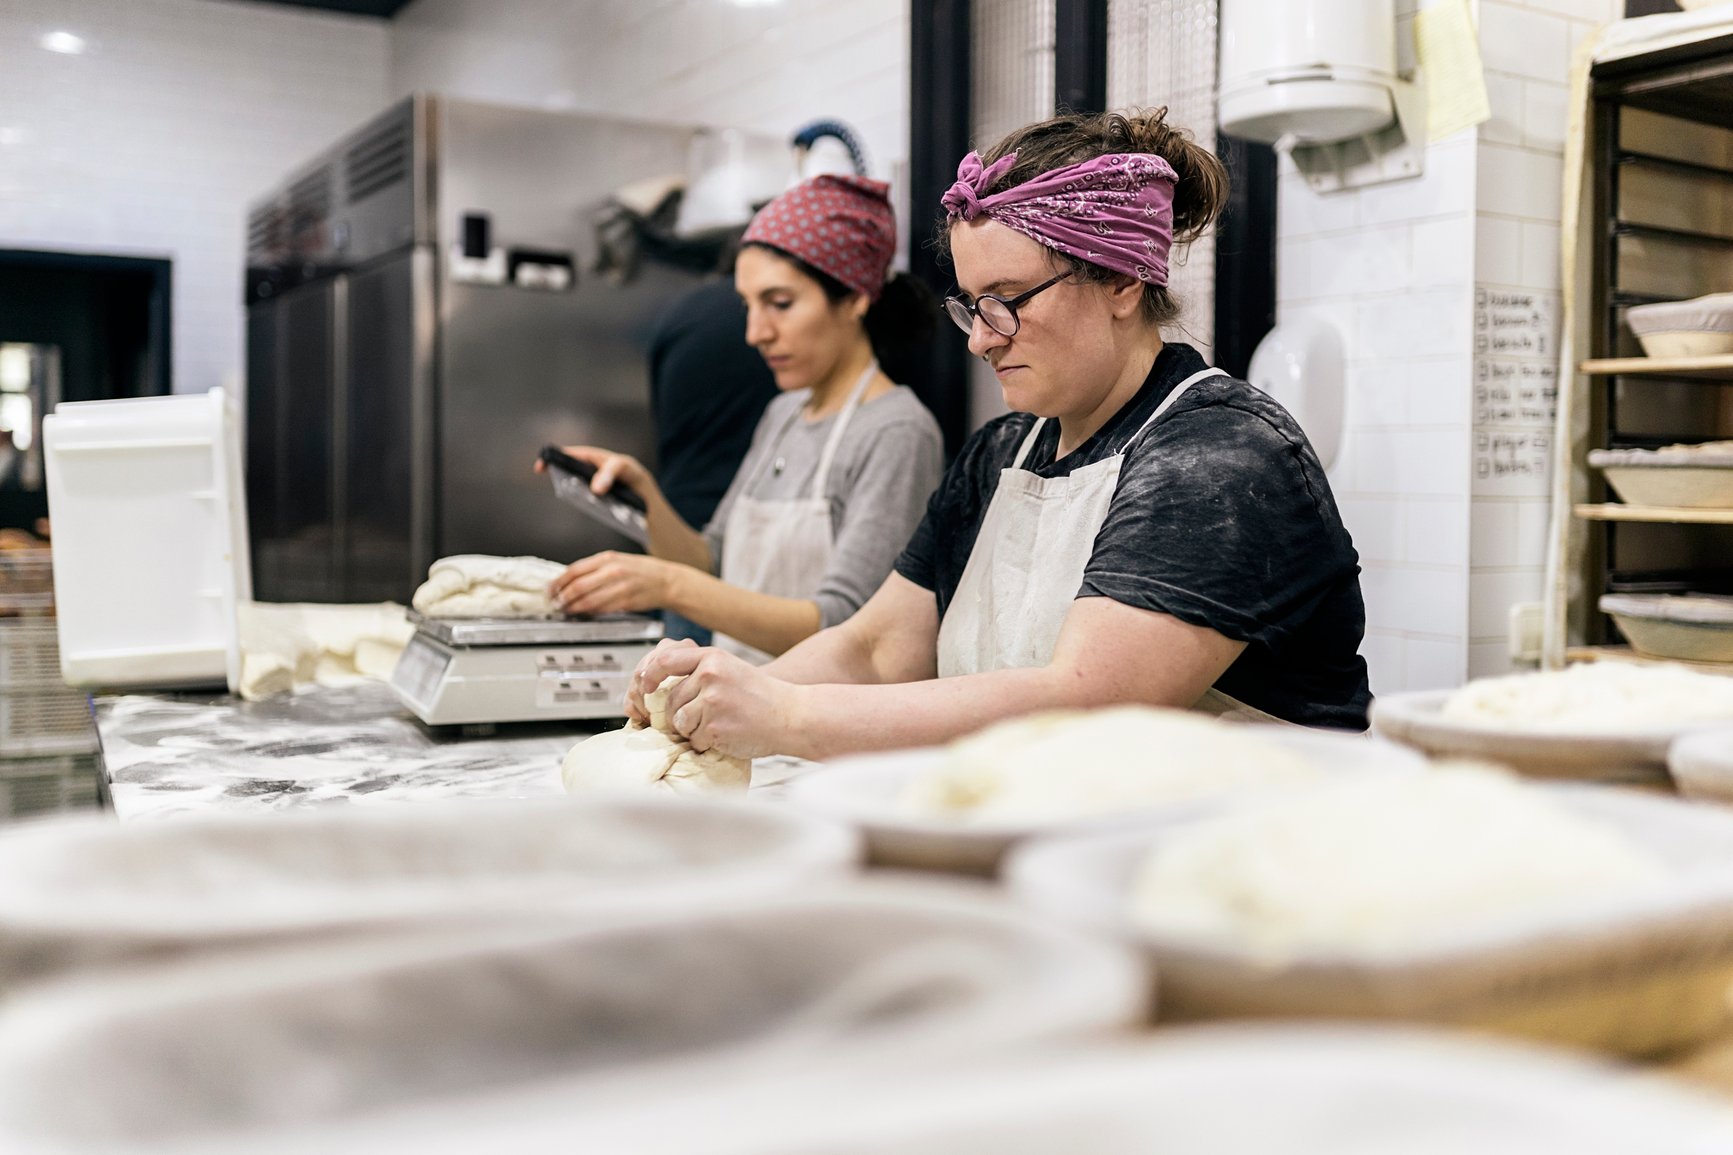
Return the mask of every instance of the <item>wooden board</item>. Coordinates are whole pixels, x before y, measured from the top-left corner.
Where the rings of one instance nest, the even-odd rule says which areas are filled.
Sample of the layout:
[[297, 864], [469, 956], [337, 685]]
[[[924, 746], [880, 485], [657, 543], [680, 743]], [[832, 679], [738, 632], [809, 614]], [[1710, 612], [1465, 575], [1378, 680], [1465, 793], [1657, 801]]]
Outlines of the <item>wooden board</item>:
[[1591, 359], [1580, 362], [1579, 371], [1590, 376], [1628, 375], [1685, 377], [1705, 380], [1733, 382], [1733, 355], [1710, 356], [1686, 358], [1658, 358], [1642, 357]]
[[1640, 654], [1627, 645], [1568, 647], [1565, 656], [1568, 663], [1592, 661], [1615, 661], [1636, 664], [1662, 664], [1683, 665], [1705, 672], [1733, 676], [1733, 663], [1704, 662], [1681, 659], [1658, 658]]
[[1733, 524], [1733, 509], [1652, 507], [1617, 503], [1579, 504], [1572, 507], [1576, 516], [1587, 520], [1641, 522], [1710, 524]]

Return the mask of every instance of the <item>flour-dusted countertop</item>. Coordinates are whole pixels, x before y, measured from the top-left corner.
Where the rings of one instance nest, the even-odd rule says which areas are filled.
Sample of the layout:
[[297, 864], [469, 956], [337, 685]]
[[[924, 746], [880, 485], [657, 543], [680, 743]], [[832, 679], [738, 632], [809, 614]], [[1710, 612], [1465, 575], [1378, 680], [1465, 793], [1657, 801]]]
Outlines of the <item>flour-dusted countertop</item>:
[[124, 820], [215, 809], [268, 809], [480, 797], [523, 798], [561, 794], [559, 763], [570, 746], [603, 726], [602, 722], [503, 727], [495, 735], [481, 738], [447, 737], [428, 730], [404, 710], [389, 686], [362, 684], [247, 702], [232, 697], [158, 694], [99, 697], [94, 703], [103, 765], [116, 814]]
[[[528, 798], [561, 795], [560, 762], [573, 743], [614, 723], [586, 722], [503, 726], [491, 737], [458, 737], [430, 731], [407, 712], [387, 685], [369, 684], [321, 689], [249, 703], [230, 696], [157, 694], [98, 697], [94, 703], [103, 767], [115, 813], [124, 820], [219, 810], [248, 810], [469, 798]], [[782, 782], [808, 765], [792, 759], [770, 758], [754, 763], [754, 793], [775, 796]]]

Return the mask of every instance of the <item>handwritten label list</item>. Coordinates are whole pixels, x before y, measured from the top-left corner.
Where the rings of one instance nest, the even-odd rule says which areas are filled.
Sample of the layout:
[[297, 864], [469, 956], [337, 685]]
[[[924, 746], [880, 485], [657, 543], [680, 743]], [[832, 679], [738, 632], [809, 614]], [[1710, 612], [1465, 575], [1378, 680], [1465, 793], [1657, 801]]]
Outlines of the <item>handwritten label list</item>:
[[1558, 294], [1480, 287], [1476, 289], [1474, 323], [1474, 491], [1479, 495], [1546, 496], [1551, 465], [1552, 434], [1558, 401]]

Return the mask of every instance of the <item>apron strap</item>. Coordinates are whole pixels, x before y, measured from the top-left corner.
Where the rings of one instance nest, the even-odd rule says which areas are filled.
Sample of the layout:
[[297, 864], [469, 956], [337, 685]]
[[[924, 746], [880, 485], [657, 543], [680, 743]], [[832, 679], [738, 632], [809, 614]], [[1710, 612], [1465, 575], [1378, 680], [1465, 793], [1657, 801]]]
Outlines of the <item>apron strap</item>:
[[1217, 376], [1229, 376], [1225, 371], [1216, 367], [1209, 367], [1186, 378], [1168, 394], [1140, 427], [1123, 445], [1120, 452], [1124, 453], [1161, 417], [1196, 383]]
[[874, 359], [866, 368], [849, 394], [824, 446], [813, 480], [811, 495], [813, 499], [825, 499], [827, 492], [828, 475], [835, 455], [847, 426], [858, 407], [862, 396], [880, 367]]
[[[1214, 367], [1209, 367], [1185, 379], [1168, 394], [1140, 427], [1132, 435], [1121, 449], [1121, 454], [1177, 402], [1180, 398], [1193, 384], [1214, 376], [1229, 376], [1224, 370]], [[1010, 469], [1020, 469], [1033, 448], [1046, 422], [1047, 418], [1038, 418], [1022, 443], [1011, 465]]]
[[1037, 418], [1020, 447], [1010, 467], [1012, 470], [1020, 469], [1034, 446], [1047, 420], [1046, 418]]

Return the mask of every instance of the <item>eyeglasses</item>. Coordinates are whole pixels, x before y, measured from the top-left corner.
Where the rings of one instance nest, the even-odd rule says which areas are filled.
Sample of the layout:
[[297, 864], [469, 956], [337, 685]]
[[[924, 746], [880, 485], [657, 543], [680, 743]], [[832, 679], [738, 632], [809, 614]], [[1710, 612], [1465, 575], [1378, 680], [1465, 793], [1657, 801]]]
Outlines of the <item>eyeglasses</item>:
[[978, 316], [991, 329], [1002, 336], [1011, 337], [1019, 331], [1020, 323], [1017, 310], [1032, 298], [1070, 275], [1072, 270], [1067, 270], [1036, 286], [1008, 299], [994, 294], [984, 294], [972, 302], [961, 293], [948, 296], [944, 302], [947, 313], [957, 326], [966, 333], [972, 333], [974, 318]]

